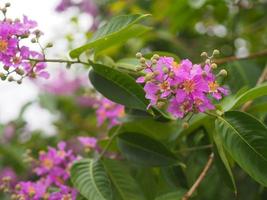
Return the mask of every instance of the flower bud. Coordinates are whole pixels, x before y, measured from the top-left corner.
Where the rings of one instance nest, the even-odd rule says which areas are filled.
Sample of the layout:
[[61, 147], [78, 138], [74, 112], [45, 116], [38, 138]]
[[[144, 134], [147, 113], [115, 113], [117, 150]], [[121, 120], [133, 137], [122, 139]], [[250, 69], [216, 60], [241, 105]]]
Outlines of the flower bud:
[[142, 56], [143, 55], [139, 52], [136, 53], [136, 58], [140, 59]]
[[162, 69], [164, 73], [168, 73], [169, 71], [170, 70], [166, 67], [165, 67]]
[[155, 64], [153, 65], [157, 64], [157, 60], [156, 59], [152, 59], [152, 64]]
[[154, 74], [153, 73], [149, 73], [145, 75], [145, 81], [149, 81], [153, 78]]
[[143, 57], [140, 58], [140, 63], [144, 64], [145, 62], [146, 64], [146, 59]]
[[136, 71], [140, 71], [144, 70], [144, 67], [140, 66], [137, 66], [136, 69]]
[[4, 14], [8, 11], [7, 10], [6, 8], [2, 8], [1, 10]]
[[24, 76], [24, 72], [25, 73], [23, 69], [19, 68], [18, 68], [15, 70], [17, 74], [22, 76], [23, 74]]
[[220, 70], [219, 74], [217, 75], [222, 76], [226, 77], [228, 73], [225, 69], [221, 69], [223, 70]]
[[152, 57], [152, 59], [159, 60], [160, 56], [158, 54], [154, 54]]
[[36, 43], [37, 42], [36, 38], [32, 38], [31, 41], [32, 43]]
[[10, 7], [11, 5], [8, 1], [6, 4], [5, 2], [5, 7]]
[[189, 123], [187, 122], [183, 122], [182, 126], [183, 128], [184, 129], [190, 128], [189, 127]]
[[211, 60], [210, 59], [206, 59], [205, 62], [207, 64], [211, 64]]
[[217, 68], [217, 64], [213, 63], [212, 62], [211, 67], [212, 69], [216, 69]]
[[4, 73], [0, 72], [0, 77], [3, 81], [4, 80], [6, 79], [6, 75]]
[[15, 81], [14, 80], [13, 76], [9, 76], [8, 79], [9, 82]]
[[20, 80], [17, 80], [17, 84], [21, 84], [22, 82], [21, 78]]
[[220, 51], [216, 49], [213, 51], [213, 55], [219, 55], [220, 53]]
[[166, 103], [161, 101], [159, 102], [157, 102], [157, 107], [159, 108], [163, 108], [163, 107]]
[[203, 57], [208, 57], [208, 56], [207, 52], [202, 52], [200, 56]]
[[4, 68], [4, 70], [8, 71], [9, 70], [9, 66], [4, 65], [6, 66], [2, 67]]
[[53, 47], [53, 43], [49, 42], [46, 46], [46, 48], [50, 48]]

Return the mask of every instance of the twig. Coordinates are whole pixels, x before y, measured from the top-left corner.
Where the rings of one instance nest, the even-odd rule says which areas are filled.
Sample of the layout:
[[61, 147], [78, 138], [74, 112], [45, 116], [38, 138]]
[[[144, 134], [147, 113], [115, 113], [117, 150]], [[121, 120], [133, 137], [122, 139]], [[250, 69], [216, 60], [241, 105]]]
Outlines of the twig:
[[59, 59], [45, 59], [41, 60], [37, 59], [28, 59], [31, 61], [38, 62], [38, 63], [42, 62], [51, 63], [60, 63], [75, 64], [81, 64], [88, 65], [90, 66], [91, 64], [90, 63], [79, 61], [81, 60], [74, 61]]
[[[256, 85], [259, 85], [264, 82], [267, 78], [267, 66], [266, 64], [265, 68], [257, 81]], [[253, 101], [252, 100], [247, 102], [242, 106], [241, 111], [245, 112], [243, 111], [245, 111], [252, 105]]]
[[259, 57], [266, 56], [267, 54], [267, 49], [264, 50], [259, 52], [253, 53], [245, 57], [241, 57], [231, 56], [219, 59], [212, 60], [215, 62], [213, 63], [219, 64], [223, 64], [229, 62], [238, 61], [236, 60], [241, 60], [254, 59]]
[[182, 198], [182, 200], [188, 200], [196, 190], [205, 177], [212, 164], [214, 159], [214, 155], [215, 154], [211, 153], [207, 162], [204, 168], [199, 176], [195, 182], [189, 190]]

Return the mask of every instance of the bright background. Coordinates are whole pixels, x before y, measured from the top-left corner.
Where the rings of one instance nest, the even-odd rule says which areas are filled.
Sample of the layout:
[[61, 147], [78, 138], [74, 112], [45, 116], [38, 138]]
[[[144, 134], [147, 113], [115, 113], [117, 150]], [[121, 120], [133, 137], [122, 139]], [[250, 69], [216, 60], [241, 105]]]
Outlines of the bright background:
[[[9, 0], [5, 1], [1, 0], [0, 5], [2, 5], [7, 1], [11, 3], [11, 7], [8, 11], [8, 16], [15, 18], [20, 18], [24, 15], [26, 15], [30, 18], [38, 22], [39, 28], [44, 34], [42, 43], [53, 41], [54, 47], [48, 52], [51, 57], [67, 57], [66, 42], [63, 38], [65, 33], [71, 32], [73, 27], [67, 21], [79, 10], [69, 10], [66, 12], [60, 13], [56, 13], [55, 10], [56, 5], [61, 1], [59, 0]], [[15, 83], [1, 82], [0, 87], [0, 122], [5, 123], [15, 118], [18, 114], [22, 105], [29, 101], [37, 98], [38, 92], [38, 88], [28, 80], [24, 80], [23, 84], [19, 85]], [[47, 133], [51, 133], [55, 132], [51, 123], [53, 116], [48, 111], [41, 108], [36, 104], [26, 111], [24, 117], [29, 124], [29, 129], [45, 129]], [[88, 29], [88, 27], [92, 22], [90, 16], [86, 15], [81, 15], [79, 20], [81, 29]], [[63, 66], [49, 64], [48, 70], [51, 72], [58, 67], [65, 67]], [[82, 37], [78, 35], [76, 38]]]

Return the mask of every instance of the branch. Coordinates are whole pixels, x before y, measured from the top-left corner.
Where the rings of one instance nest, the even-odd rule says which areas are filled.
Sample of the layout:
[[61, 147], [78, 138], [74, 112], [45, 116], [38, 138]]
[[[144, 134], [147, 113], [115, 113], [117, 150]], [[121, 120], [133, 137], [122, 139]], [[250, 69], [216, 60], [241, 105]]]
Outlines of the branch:
[[189, 190], [182, 198], [182, 200], [188, 200], [196, 190], [205, 177], [212, 164], [214, 159], [214, 155], [215, 154], [211, 153], [207, 162], [204, 168], [198, 178]]
[[[256, 84], [256, 86], [257, 86], [261, 84], [266, 80], [267, 80], [267, 65], [266, 65]], [[252, 105], [253, 101], [252, 100], [247, 102], [242, 106], [241, 111], [245, 111]]]
[[241, 57], [231, 56], [219, 59], [212, 60], [215, 62], [213, 63], [219, 64], [223, 64], [229, 62], [238, 61], [236, 60], [241, 60], [254, 59], [260, 57], [267, 56], [267, 49], [264, 50], [259, 52], [253, 53], [245, 57]]
[[90, 63], [79, 61], [81, 60], [73, 61], [69, 60], [57, 59], [45, 59], [41, 60], [37, 59], [28, 59], [31, 61], [41, 63], [39, 62], [54, 63], [60, 63], [75, 64], [80, 64], [89, 65], [90, 67]]

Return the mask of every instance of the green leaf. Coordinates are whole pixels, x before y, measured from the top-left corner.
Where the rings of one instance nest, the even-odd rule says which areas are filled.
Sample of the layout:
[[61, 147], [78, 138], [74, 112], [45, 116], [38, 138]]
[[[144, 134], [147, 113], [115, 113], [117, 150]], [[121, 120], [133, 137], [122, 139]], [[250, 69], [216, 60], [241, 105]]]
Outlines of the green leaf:
[[84, 52], [89, 49], [93, 48], [98, 52], [109, 47], [126, 41], [130, 38], [135, 37], [149, 30], [149, 28], [141, 25], [136, 24], [139, 22], [144, 18], [150, 15], [147, 14], [143, 15], [137, 14], [133, 14], [135, 15], [123, 15], [112, 18], [110, 21], [103, 26], [98, 29], [93, 36], [89, 41], [87, 44], [75, 49], [70, 52], [70, 56], [73, 58], [77, 58], [78, 57]]
[[231, 167], [226, 154], [225, 150], [223, 146], [222, 141], [217, 131], [214, 131], [213, 134], [214, 141], [217, 147], [217, 153], [215, 150], [215, 158], [216, 164], [220, 173], [223, 177], [222, 177], [226, 184], [236, 193], [237, 193], [237, 190], [234, 177], [232, 173]]
[[222, 141], [224, 147], [229, 153], [234, 160], [254, 179], [258, 182], [267, 187], [267, 129], [265, 125], [252, 116], [242, 112], [234, 111], [230, 111], [225, 113], [224, 117], [221, 117], [216, 120], [216, 129]]
[[93, 64], [93, 70], [90, 71], [89, 76], [91, 82], [95, 88], [97, 90], [106, 97], [112, 101], [126, 106], [126, 107], [138, 109], [145, 110], [148, 104], [148, 100], [145, 98], [145, 94], [143, 89], [140, 85], [136, 83], [135, 79], [130, 76], [115, 69], [99, 64]]
[[177, 163], [177, 159], [175, 155], [164, 146], [163, 144], [156, 140], [143, 134], [131, 132], [127, 132], [120, 134], [118, 137], [118, 144], [119, 148], [123, 154], [124, 154], [127, 159], [135, 163], [146, 166], [165, 166], [172, 165], [176, 163]]
[[100, 161], [96, 161], [89, 159], [83, 159], [74, 163], [71, 169], [71, 179], [76, 189], [85, 197], [89, 200], [109, 200], [113, 199], [112, 196], [111, 184], [103, 167]]
[[181, 200], [186, 191], [181, 189], [179, 190], [178, 191], [165, 194], [162, 195], [157, 197], [155, 200]]
[[145, 198], [136, 181], [130, 174], [130, 173], [128, 169], [122, 162], [115, 160], [109, 160], [107, 159], [103, 161], [103, 163], [104, 167], [110, 178], [121, 200], [144, 200]]
[[267, 84], [264, 84], [257, 86], [247, 91], [241, 95], [231, 104], [227, 106], [227, 110], [229, 110], [236, 107], [240, 106], [248, 101], [261, 97], [267, 95]]

